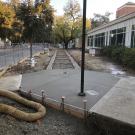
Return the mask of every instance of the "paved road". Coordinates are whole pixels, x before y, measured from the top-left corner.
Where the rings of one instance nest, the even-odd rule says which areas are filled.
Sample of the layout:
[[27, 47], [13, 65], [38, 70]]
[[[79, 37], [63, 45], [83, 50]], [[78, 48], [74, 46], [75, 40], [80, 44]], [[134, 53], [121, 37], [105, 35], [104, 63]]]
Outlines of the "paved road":
[[[19, 47], [21, 46], [17, 47], [15, 47], [7, 49], [0, 49], [0, 68], [5, 67], [9, 65], [15, 64], [20, 60], [25, 57], [29, 57], [30, 53], [29, 48], [26, 46]], [[42, 50], [44, 48], [41, 46], [33, 46], [33, 54], [37, 52]]]

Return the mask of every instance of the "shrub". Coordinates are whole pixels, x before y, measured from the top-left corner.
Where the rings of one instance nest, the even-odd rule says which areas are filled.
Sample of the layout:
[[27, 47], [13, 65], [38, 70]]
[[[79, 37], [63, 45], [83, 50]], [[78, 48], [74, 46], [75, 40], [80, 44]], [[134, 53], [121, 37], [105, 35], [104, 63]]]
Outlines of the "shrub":
[[135, 69], [135, 48], [126, 48], [124, 52], [123, 59], [123, 64], [128, 67], [134, 69]]
[[117, 46], [109, 46], [104, 48], [103, 49], [103, 55], [107, 56], [108, 57], [109, 57], [116, 62], [118, 62], [118, 63], [130, 68], [134, 69], [135, 71], [135, 48], [128, 48]]
[[125, 48], [124, 47], [120, 47], [112, 49], [111, 57], [113, 61], [114, 59], [114, 61], [120, 63], [121, 65], [123, 61], [123, 57]]
[[116, 46], [111, 45], [113, 46], [108, 46], [104, 47], [102, 51], [103, 55], [104, 55], [111, 58], [112, 56], [112, 52], [114, 48], [115, 50]]

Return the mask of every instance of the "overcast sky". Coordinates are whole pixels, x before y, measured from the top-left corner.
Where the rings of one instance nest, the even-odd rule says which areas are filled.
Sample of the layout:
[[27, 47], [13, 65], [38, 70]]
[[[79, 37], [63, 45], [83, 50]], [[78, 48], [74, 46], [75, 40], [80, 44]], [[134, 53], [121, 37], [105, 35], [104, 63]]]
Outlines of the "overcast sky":
[[[128, 2], [135, 2], [135, 0], [87, 0], [87, 16], [88, 18], [92, 18], [93, 17], [93, 13], [98, 13], [103, 14], [107, 11], [114, 13], [111, 16], [111, 20], [116, 18], [115, 17], [115, 16], [117, 8]], [[57, 14], [58, 15], [62, 15], [63, 13], [63, 8], [65, 4], [66, 4], [68, 0], [51, 0], [51, 3], [53, 6], [57, 11], [56, 15]], [[83, 4], [83, 0], [78, 0], [81, 6], [82, 9]]]

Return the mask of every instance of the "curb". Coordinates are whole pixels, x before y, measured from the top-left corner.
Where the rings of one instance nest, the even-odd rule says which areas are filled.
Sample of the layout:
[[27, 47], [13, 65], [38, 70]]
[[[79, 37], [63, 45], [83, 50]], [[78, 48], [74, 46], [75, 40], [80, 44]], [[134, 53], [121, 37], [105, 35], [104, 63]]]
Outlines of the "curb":
[[10, 67], [9, 65], [8, 67], [3, 69], [1, 73], [0, 71], [0, 77], [1, 79]]

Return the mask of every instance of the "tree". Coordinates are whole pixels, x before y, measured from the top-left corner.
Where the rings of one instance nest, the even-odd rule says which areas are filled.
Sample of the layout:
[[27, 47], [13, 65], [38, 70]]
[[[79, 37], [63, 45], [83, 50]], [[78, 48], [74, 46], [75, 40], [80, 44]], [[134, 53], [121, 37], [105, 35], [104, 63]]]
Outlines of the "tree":
[[110, 20], [109, 18], [112, 13], [108, 12], [106, 12], [105, 15], [98, 14], [94, 14], [94, 16], [91, 20], [92, 28], [94, 28], [100, 26], [100, 25], [108, 23]]
[[20, 0], [11, 0], [10, 3], [12, 7], [16, 10], [16, 9], [19, 5], [20, 4]]
[[10, 38], [11, 42], [16, 43], [18, 43], [22, 41], [23, 25], [23, 23], [22, 22], [15, 18], [15, 19], [12, 25], [12, 31], [11, 29], [12, 36]]
[[[55, 33], [55, 37], [56, 39], [55, 40], [60, 43], [64, 42], [64, 44], [67, 45], [71, 38], [71, 32], [69, 24], [66, 20], [67, 19], [63, 16], [57, 16], [55, 20], [56, 20], [55, 26], [54, 29]], [[68, 46], [64, 46], [66, 47]]]
[[50, 0], [44, 0], [46, 1], [42, 0], [36, 4], [36, 9], [38, 13], [39, 15], [40, 13], [40, 17], [44, 20], [45, 24], [45, 28], [46, 34], [45, 32], [46, 35], [44, 37], [44, 43], [46, 41], [47, 42], [51, 42], [52, 27], [54, 18], [53, 12], [54, 14], [54, 9], [52, 8], [50, 4]]
[[80, 24], [81, 26], [81, 21], [80, 21], [81, 19], [80, 6], [78, 2], [79, 1], [74, 0], [70, 0], [70, 2], [69, 0], [64, 8], [64, 16], [57, 17], [56, 19], [55, 30], [56, 40], [60, 42], [63, 42], [66, 49], [68, 48], [68, 45], [69, 41], [75, 39], [75, 38], [78, 34], [78, 31], [79, 33], [81, 29]]
[[[36, 8], [33, 4], [32, 5], [30, 1], [28, 1], [26, 2], [21, 4], [18, 9], [17, 12], [17, 18], [21, 21], [23, 22], [23, 28], [24, 26], [23, 33], [22, 35], [24, 40], [30, 43], [30, 58], [32, 58], [32, 42], [37, 41], [43, 41], [45, 36], [46, 36], [46, 28], [51, 24], [49, 19], [45, 17], [48, 16], [44, 14], [44, 11], [46, 11], [44, 4], [45, 3], [42, 3], [36, 6]], [[47, 20], [48, 22], [50, 24], [47, 24]], [[51, 19], [53, 19], [52, 17]]]
[[[81, 30], [81, 11], [79, 2], [75, 0], [69, 0], [64, 8], [64, 13], [65, 11], [64, 15], [66, 19], [68, 24], [69, 24], [70, 30], [69, 28], [70, 32], [70, 37], [69, 41], [70, 40], [76, 39], [75, 38]], [[67, 48], [68, 44], [69, 43], [65, 44], [65, 48]]]
[[6, 39], [10, 39], [11, 35], [12, 25], [14, 21], [15, 13], [11, 5], [7, 3], [1, 2], [0, 0], [0, 38], [4, 40], [5, 42]]

